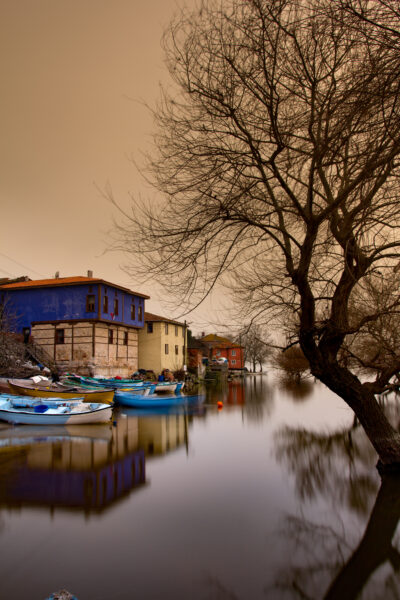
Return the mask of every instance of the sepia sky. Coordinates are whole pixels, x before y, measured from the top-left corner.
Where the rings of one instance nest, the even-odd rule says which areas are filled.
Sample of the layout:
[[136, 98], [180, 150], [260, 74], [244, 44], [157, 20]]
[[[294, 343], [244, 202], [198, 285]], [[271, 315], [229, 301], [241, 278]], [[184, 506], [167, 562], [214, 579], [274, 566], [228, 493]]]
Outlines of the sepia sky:
[[[0, 128], [0, 200], [1, 204], [0, 277], [27, 275], [33, 279], [52, 277], [59, 270], [60, 276], [85, 275], [89, 269], [97, 276], [151, 296], [147, 310], [175, 318], [179, 317], [179, 306], [173, 314], [162, 306], [160, 294], [152, 287], [130, 279], [120, 267], [126, 259], [120, 254], [105, 252], [110, 245], [110, 231], [115, 211], [98, 190], [109, 185], [122, 206], [128, 206], [129, 193], [155, 196], [136, 173], [130, 158], [138, 159], [150, 142], [153, 124], [143, 101], [153, 105], [158, 96], [159, 82], [168, 81], [160, 43], [162, 32], [184, 0], [20, 0], [0, 0], [0, 75], [1, 97]], [[208, 308], [187, 317], [194, 330], [207, 329]], [[186, 5], [193, 6], [196, 0], [186, 0]]]

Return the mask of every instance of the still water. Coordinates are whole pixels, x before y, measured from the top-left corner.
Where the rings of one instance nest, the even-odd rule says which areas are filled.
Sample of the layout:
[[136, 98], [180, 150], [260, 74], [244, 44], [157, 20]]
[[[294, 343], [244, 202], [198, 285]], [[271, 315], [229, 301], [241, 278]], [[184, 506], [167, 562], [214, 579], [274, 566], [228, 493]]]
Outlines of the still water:
[[[149, 414], [131, 409], [117, 409], [114, 424], [59, 428], [0, 427], [0, 598], [10, 600], [43, 600], [64, 587], [81, 600], [181, 600], [229, 600], [349, 598], [400, 598], [400, 534], [397, 524], [400, 517], [400, 483], [395, 479], [381, 480], [375, 468], [376, 456], [344, 403], [319, 383], [310, 382], [294, 388], [287, 387], [269, 375], [245, 377], [224, 387], [207, 387], [205, 401], [188, 414]], [[397, 424], [400, 416], [394, 399], [388, 406], [391, 420]], [[216, 405], [222, 399], [222, 411]]]

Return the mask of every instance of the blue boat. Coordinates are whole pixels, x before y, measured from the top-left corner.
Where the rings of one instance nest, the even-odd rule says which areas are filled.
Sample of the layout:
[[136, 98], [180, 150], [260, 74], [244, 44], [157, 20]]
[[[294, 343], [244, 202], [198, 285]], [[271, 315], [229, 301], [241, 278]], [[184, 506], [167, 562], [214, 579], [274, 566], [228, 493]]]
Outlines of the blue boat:
[[157, 392], [164, 392], [179, 393], [182, 389], [184, 385], [184, 381], [179, 382], [175, 381], [161, 381], [153, 382], [129, 379], [103, 378], [86, 377], [77, 375], [64, 376], [63, 381], [64, 384], [85, 385], [100, 388], [106, 387], [114, 390], [124, 388], [130, 388], [140, 390], [156, 385], [155, 390]]
[[158, 408], [167, 408], [177, 406], [183, 406], [189, 403], [199, 402], [204, 400], [204, 395], [195, 395], [191, 396], [178, 393], [178, 394], [159, 395], [154, 393], [154, 385], [149, 388], [145, 388], [144, 390], [116, 390], [115, 392], [114, 399], [115, 403], [124, 406], [136, 408], [149, 408], [153, 409]]

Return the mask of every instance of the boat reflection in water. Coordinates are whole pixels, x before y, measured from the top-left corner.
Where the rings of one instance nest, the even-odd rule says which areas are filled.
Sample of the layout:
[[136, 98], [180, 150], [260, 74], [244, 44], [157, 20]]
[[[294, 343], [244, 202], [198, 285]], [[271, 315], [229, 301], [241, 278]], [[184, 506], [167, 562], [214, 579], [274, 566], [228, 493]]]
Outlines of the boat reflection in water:
[[0, 430], [0, 506], [14, 507], [33, 506], [78, 510], [87, 513], [100, 512], [146, 484], [145, 455], [163, 454], [183, 445], [188, 445], [188, 416], [185, 412], [145, 415], [132, 409], [123, 411], [116, 411], [114, 424], [61, 427], [49, 427], [27, 426], [15, 427], [3, 426]]

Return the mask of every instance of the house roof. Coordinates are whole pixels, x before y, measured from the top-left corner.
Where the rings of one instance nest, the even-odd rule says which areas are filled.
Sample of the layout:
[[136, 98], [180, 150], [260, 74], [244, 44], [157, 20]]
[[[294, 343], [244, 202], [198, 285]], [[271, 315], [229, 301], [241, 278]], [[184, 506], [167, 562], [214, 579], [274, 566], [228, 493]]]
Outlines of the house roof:
[[0, 279], [0, 286], [7, 284], [15, 283], [25, 281], [30, 281], [30, 278], [27, 276], [20, 276], [22, 277], [12, 278], [7, 277], [1, 278]]
[[181, 322], [175, 320], [169, 319], [165, 317], [151, 313], [147, 312], [145, 312], [144, 318], [145, 322], [161, 322], [174, 324], [184, 326], [185, 324]]
[[240, 344], [233, 342], [227, 338], [220, 336], [215, 335], [217, 334], [209, 334], [200, 338], [201, 343], [207, 344], [214, 347], [238, 347], [238, 348], [242, 347]]
[[190, 349], [195, 350], [195, 349], [204, 351], [208, 352], [208, 346], [196, 338], [191, 338], [188, 342], [188, 349]]
[[45, 287], [65, 286], [85, 284], [95, 284], [99, 283], [107, 285], [130, 293], [148, 300], [149, 296], [136, 292], [124, 287], [109, 282], [102, 279], [82, 276], [75, 276], [73, 277], [67, 277], [37, 280], [23, 281], [0, 285], [0, 289], [21, 289]]

